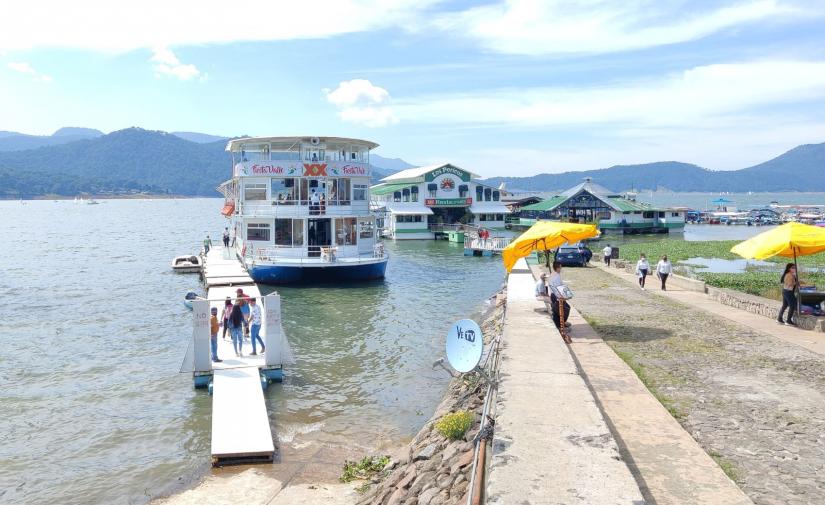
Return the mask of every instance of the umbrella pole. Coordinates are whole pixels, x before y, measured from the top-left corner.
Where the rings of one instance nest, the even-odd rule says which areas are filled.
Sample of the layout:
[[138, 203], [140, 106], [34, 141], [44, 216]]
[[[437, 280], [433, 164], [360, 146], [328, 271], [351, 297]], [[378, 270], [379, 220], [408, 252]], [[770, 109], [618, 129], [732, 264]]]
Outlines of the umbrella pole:
[[801, 292], [799, 288], [799, 271], [796, 252], [796, 248], [793, 246], [794, 258], [794, 262], [796, 273], [795, 285], [794, 289], [796, 290], [796, 321], [798, 325], [798, 323], [801, 312]]
[[545, 258], [546, 262], [546, 266], [548, 269], [549, 271], [550, 266], [549, 255], [549, 251], [548, 249], [544, 249]]

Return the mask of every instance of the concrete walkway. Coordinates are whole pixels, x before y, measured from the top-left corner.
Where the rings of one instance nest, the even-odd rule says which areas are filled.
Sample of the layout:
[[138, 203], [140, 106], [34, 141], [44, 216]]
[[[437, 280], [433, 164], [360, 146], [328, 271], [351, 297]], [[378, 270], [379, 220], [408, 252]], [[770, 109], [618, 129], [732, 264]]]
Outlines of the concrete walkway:
[[[769, 318], [730, 306], [722, 304], [712, 299], [705, 293], [668, 286], [668, 291], [661, 291], [658, 279], [653, 276], [648, 278], [646, 291], [658, 295], [664, 296], [687, 305], [700, 309], [735, 322], [759, 332], [764, 333], [805, 348], [821, 355], [825, 355], [825, 334], [801, 329], [791, 326], [781, 325]], [[593, 264], [612, 274], [638, 286], [636, 275], [628, 273], [624, 270], [612, 267], [608, 268], [602, 263], [594, 261]]]
[[570, 317], [573, 340], [571, 349], [629, 459], [631, 468], [638, 480], [645, 495], [651, 502], [661, 505], [697, 505], [704, 504], [727, 505], [752, 505], [752, 501], [727, 477], [721, 469], [648, 390], [635, 374], [596, 333], [573, 307]]
[[592, 395], [567, 348], [548, 316], [544, 304], [534, 298], [534, 280], [526, 263], [522, 258], [508, 278], [506, 319], [503, 332], [500, 377], [496, 407], [496, 427], [486, 493], [487, 502], [493, 504], [645, 504], [644, 499], [636, 481], [620, 455], [617, 445]]

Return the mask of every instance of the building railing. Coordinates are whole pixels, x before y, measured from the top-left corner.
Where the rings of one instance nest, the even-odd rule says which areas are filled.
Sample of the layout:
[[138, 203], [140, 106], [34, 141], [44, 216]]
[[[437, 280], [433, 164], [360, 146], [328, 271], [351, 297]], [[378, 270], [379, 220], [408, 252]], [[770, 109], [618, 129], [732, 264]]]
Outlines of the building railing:
[[464, 243], [465, 249], [483, 250], [490, 251], [501, 251], [509, 245], [512, 239], [509, 237], [491, 237], [486, 239], [472, 236], [465, 236]]

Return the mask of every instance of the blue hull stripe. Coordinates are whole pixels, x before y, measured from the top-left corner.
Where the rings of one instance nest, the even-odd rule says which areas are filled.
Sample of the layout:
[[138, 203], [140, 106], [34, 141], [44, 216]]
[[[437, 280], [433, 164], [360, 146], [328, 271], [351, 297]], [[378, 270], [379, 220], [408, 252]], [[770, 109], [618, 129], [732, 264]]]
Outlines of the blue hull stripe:
[[387, 261], [374, 263], [348, 266], [322, 267], [309, 267], [274, 265], [255, 265], [248, 271], [254, 282], [266, 284], [286, 284], [290, 283], [320, 281], [324, 282], [331, 281], [360, 281], [384, 278]]

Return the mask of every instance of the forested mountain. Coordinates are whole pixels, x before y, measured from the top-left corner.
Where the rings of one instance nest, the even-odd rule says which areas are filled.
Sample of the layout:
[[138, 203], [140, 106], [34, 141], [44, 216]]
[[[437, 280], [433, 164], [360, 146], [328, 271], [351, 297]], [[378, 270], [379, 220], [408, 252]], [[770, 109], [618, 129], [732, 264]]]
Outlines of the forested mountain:
[[50, 136], [29, 135], [16, 132], [4, 131], [0, 131], [0, 151], [15, 151], [33, 149], [46, 146], [58, 145], [85, 139], [100, 137], [104, 134], [97, 130], [87, 128], [69, 127], [65, 127], [59, 129]]
[[[222, 138], [214, 142], [198, 143], [186, 140], [175, 134], [130, 128], [99, 137], [31, 150], [0, 152], [0, 198], [25, 198], [48, 194], [72, 196], [81, 193], [104, 194], [109, 193], [120, 194], [141, 192], [195, 196], [217, 196], [215, 189], [221, 182], [229, 178], [231, 169], [231, 156], [225, 151], [226, 139]], [[373, 166], [373, 181], [378, 180], [396, 171]]]
[[636, 165], [621, 165], [603, 169], [552, 174], [541, 174], [529, 177], [496, 177], [488, 179], [488, 183], [496, 186], [504, 181], [508, 190], [551, 192], [567, 189], [581, 182], [584, 177], [590, 177], [598, 184], [616, 192], [631, 189], [641, 190], [663, 188], [675, 191], [694, 192], [708, 192], [727, 191], [731, 192], [802, 191], [825, 191], [825, 143], [799, 146], [769, 161], [744, 169], [729, 171], [714, 171], [694, 165], [671, 161]]

